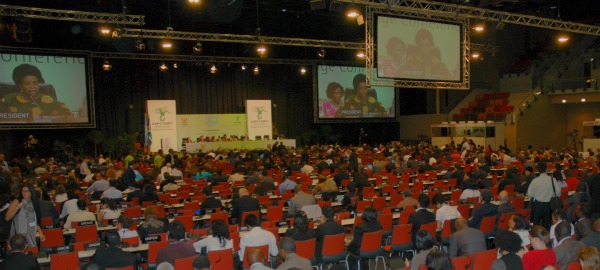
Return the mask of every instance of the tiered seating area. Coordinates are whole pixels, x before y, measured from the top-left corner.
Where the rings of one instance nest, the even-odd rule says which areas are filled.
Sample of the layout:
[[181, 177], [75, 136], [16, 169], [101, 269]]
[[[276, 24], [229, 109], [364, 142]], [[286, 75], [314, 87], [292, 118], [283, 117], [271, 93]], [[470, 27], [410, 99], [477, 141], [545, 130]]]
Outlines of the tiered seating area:
[[490, 121], [501, 122], [505, 120], [506, 115], [514, 110], [514, 106], [508, 105], [510, 93], [495, 93], [481, 94], [476, 96], [476, 101], [469, 101], [469, 107], [460, 109], [460, 114], [453, 114], [453, 121]]

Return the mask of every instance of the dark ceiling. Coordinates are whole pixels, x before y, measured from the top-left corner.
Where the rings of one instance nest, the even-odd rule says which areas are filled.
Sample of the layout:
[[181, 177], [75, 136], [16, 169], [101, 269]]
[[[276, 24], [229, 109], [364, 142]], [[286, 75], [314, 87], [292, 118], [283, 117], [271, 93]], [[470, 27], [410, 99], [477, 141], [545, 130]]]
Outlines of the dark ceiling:
[[[327, 10], [311, 10], [309, 0], [257, 0], [222, 0], [202, 0], [200, 5], [194, 7], [185, 0], [125, 0], [121, 1], [109, 0], [4, 0], [2, 4], [32, 7], [112, 13], [121, 13], [126, 5], [128, 14], [145, 15], [144, 29], [166, 29], [169, 25], [178, 31], [244, 34], [254, 34], [260, 25], [262, 35], [271, 36], [360, 42], [364, 40], [364, 28], [349, 20], [341, 13]], [[5, 27], [0, 28], [0, 45], [17, 46], [104, 51], [132, 52], [135, 40], [130, 38], [112, 39], [100, 36], [98, 32], [99, 24], [32, 19], [33, 42], [29, 44], [17, 43], [10, 38], [10, 34]], [[481, 6], [492, 9], [552, 18], [557, 18], [560, 9], [560, 18], [566, 21], [593, 23], [598, 20], [600, 1], [596, 0], [546, 0], [470, 0], [466, 5]], [[204, 43], [204, 53], [210, 55], [233, 56], [253, 56], [253, 45], [226, 43]], [[292, 56], [305, 59], [315, 58], [316, 48], [292, 48], [279, 46], [271, 49], [269, 56], [283, 58]], [[190, 54], [193, 42], [178, 41], [171, 53], [178, 54]], [[331, 50], [327, 55], [333, 59], [351, 59], [352, 52], [341, 50]], [[159, 52], [156, 40], [148, 40], [148, 52]], [[11, 18], [6, 17], [1, 19], [5, 24], [10, 23]], [[458, 0], [447, 0], [452, 3]]]

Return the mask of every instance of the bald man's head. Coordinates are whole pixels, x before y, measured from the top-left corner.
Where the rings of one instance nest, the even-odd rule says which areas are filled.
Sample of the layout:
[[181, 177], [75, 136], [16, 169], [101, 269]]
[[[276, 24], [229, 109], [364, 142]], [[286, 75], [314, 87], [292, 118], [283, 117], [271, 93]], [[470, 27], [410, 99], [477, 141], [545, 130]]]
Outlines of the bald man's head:
[[248, 261], [250, 265], [259, 262], [263, 264], [265, 263], [265, 256], [263, 252], [260, 248], [253, 248], [248, 251]]
[[242, 197], [248, 195], [249, 195], [249, 193], [247, 189], [245, 188], [240, 188], [238, 192], [239, 196]]
[[501, 203], [505, 203], [508, 202], [509, 195], [507, 191], [503, 190], [503, 191], [499, 193], [498, 198], [499, 199]]
[[455, 223], [455, 227], [456, 231], [459, 231], [463, 229], [464, 228], [468, 227], [467, 220], [465, 218], [461, 217], [460, 217], [456, 219]]

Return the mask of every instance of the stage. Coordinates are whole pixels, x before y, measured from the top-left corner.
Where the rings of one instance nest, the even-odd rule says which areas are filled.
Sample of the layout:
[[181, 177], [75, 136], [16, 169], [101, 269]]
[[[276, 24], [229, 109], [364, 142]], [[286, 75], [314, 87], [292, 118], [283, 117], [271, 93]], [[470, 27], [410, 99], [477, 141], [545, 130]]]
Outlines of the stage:
[[250, 150], [257, 149], [266, 149], [268, 145], [272, 145], [276, 142], [283, 143], [287, 147], [296, 147], [296, 139], [282, 139], [280, 140], [266, 140], [244, 141], [217, 142], [208, 142], [186, 143], [186, 151], [190, 153], [198, 152], [199, 151], [204, 152], [208, 152], [209, 150], [226, 149], [246, 149]]

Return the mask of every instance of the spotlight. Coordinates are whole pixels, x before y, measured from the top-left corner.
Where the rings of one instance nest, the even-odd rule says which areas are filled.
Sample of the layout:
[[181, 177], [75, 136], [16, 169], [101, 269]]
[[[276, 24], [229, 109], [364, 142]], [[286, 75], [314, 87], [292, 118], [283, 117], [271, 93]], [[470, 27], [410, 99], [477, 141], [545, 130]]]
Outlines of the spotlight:
[[365, 52], [363, 50], [359, 50], [356, 54], [357, 57], [361, 59], [365, 58]]
[[259, 75], [260, 71], [258, 66], [255, 66], [253, 70], [253, 74], [255, 75]]
[[105, 71], [108, 71], [112, 69], [112, 65], [111, 64], [108, 60], [109, 59], [105, 59], [102, 65], [102, 69]]
[[566, 103], [566, 99], [562, 99], [561, 101], [562, 103]]
[[582, 97], [581, 102], [586, 102], [586, 100], [587, 99], [583, 98]]
[[176, 69], [178, 68], [178, 63], [173, 63], [173, 68]]
[[471, 56], [472, 59], [478, 59], [480, 57], [480, 53], [478, 52], [473, 52]]
[[258, 54], [259, 54], [260, 57], [265, 57], [266, 55], [267, 49], [265, 45], [263, 44], [259, 44], [261, 45], [258, 45], [256, 49]]
[[99, 32], [103, 35], [107, 36], [107, 35], [111, 34], [111, 29], [107, 26], [102, 26], [99, 28]]
[[320, 58], [324, 58], [326, 56], [326, 52], [324, 48], [320, 48], [318, 52], [317, 51], [317, 56]]
[[300, 73], [301, 75], [305, 75], [307, 71], [305, 67], [301, 67], [300, 69]]
[[485, 30], [485, 28], [483, 24], [477, 24], [479, 25], [475, 25], [473, 28], [473, 30], [475, 30], [477, 32], [481, 32]]
[[347, 17], [352, 18], [356, 18], [360, 16], [361, 14], [359, 10], [356, 6], [350, 6], [347, 11], [346, 14]]
[[199, 41], [197, 41], [195, 45], [193, 47], [193, 53], [196, 54], [201, 54], [203, 47], [201, 42]]
[[241, 65], [241, 70], [243, 70], [243, 71], [247, 69], [247, 66], [244, 64]]
[[217, 73], [218, 70], [216, 66], [214, 64], [212, 65], [211, 66], [209, 70], [211, 74], [213, 74]]
[[170, 40], [166, 40], [162, 42], [161, 45], [161, 46], [163, 49], [167, 49], [167, 50], [172, 48], [173, 45], [171, 41]]
[[161, 71], [165, 71], [169, 69], [167, 65], [164, 63], [162, 63], [159, 67], [159, 68]]
[[558, 42], [561, 43], [567, 43], [565, 42], [569, 41], [569, 37], [565, 35], [562, 35], [558, 37]]
[[137, 51], [142, 51], [146, 49], [146, 45], [143, 40], [143, 39], [139, 38], [141, 39], [136, 40], [135, 47]]
[[193, 4], [199, 4], [200, 2], [200, 0], [188, 0], [188, 3]]

